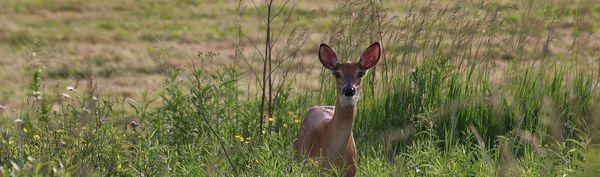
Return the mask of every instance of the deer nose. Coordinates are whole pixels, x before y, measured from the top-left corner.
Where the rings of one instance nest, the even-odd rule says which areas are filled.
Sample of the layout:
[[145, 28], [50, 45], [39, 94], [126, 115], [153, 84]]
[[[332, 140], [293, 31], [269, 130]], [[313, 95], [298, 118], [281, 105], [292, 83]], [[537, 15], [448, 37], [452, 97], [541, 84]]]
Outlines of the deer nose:
[[354, 87], [352, 86], [347, 86], [342, 89], [342, 94], [345, 96], [350, 97], [355, 95], [356, 91]]

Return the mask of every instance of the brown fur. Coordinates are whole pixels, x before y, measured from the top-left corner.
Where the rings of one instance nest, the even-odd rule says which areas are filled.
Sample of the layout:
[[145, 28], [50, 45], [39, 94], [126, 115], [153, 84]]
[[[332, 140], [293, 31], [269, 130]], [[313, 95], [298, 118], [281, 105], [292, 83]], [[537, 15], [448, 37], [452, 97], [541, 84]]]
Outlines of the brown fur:
[[[328, 169], [332, 166], [342, 168], [343, 172], [345, 176], [355, 176], [357, 168], [357, 152], [352, 132], [356, 111], [356, 102], [359, 96], [360, 90], [361, 78], [366, 75], [367, 71], [377, 63], [381, 52], [379, 43], [373, 43], [363, 54], [360, 61], [356, 63], [352, 62], [339, 63], [336, 53], [326, 44], [321, 44], [319, 51], [319, 58], [324, 67], [331, 70], [336, 79], [336, 91], [337, 98], [335, 107], [329, 106], [317, 106], [310, 109], [305, 117], [299, 133], [296, 145], [296, 150], [304, 159], [311, 158], [320, 160], [322, 168]], [[344, 96], [343, 89], [350, 90], [346, 92], [348, 96]]]
[[[332, 165], [343, 168], [345, 176], [355, 176], [357, 165], [357, 153], [354, 139], [352, 133], [352, 128], [356, 111], [356, 105], [344, 106], [339, 105], [340, 100], [338, 100], [335, 107], [327, 106], [317, 106], [310, 109], [304, 119], [296, 146], [296, 150], [304, 157], [314, 158], [322, 160], [322, 167], [326, 169]], [[360, 86], [360, 79], [356, 76], [360, 66], [356, 63], [347, 62], [340, 65], [339, 70], [342, 75], [342, 79], [338, 79], [337, 84], [338, 93], [346, 83], [351, 83], [356, 86]]]

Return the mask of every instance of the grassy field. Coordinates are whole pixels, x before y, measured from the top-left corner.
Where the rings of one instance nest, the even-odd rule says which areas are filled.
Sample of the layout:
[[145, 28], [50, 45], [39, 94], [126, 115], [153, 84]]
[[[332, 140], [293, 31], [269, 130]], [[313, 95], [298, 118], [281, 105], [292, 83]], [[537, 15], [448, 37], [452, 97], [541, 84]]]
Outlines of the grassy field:
[[[20, 1], [7, 0], [0, 2], [0, 69], [5, 72], [0, 73], [1, 96], [0, 103], [17, 107], [23, 104], [27, 82], [22, 81], [27, 75], [26, 69], [37, 65], [45, 71], [45, 80], [63, 85], [73, 85], [77, 77], [87, 78], [94, 75], [100, 89], [108, 95], [139, 98], [139, 93], [145, 90], [155, 91], [160, 90], [165, 71], [169, 69], [189, 66], [200, 52], [215, 52], [219, 54], [214, 64], [222, 66], [234, 63], [238, 28], [243, 28], [248, 37], [258, 43], [264, 35], [257, 26], [261, 24], [262, 17], [254, 10], [251, 1], [242, 2], [244, 8], [236, 12], [238, 3], [234, 1], [131, 1], [130, 2], [98, 0], [89, 1], [63, 0], [41, 1], [34, 0]], [[314, 45], [321, 41], [332, 18], [329, 14], [335, 6], [335, 2], [315, 4], [308, 1], [299, 1], [294, 12], [294, 19], [289, 26], [305, 26], [304, 30], [311, 34], [309, 43]], [[302, 48], [298, 55], [305, 56], [308, 65], [313, 63], [314, 47]], [[252, 67], [256, 66], [253, 59], [245, 67]], [[250, 49], [251, 45], [244, 42], [241, 47]], [[312, 78], [317, 78], [317, 73], [313, 72]]]
[[[303, 161], [295, 155], [293, 145], [304, 115], [311, 106], [335, 104], [334, 77], [319, 64], [316, 53], [320, 42], [329, 43], [343, 60], [355, 60], [372, 41], [381, 41], [385, 55], [363, 83], [354, 130], [358, 153], [358, 176], [600, 176], [600, 79], [600, 4], [595, 1], [487, 1], [483, 2], [425, 1], [273, 1], [270, 25], [266, 25], [268, 1], [232, 1], [156, 0], [152, 1], [82, 0], [0, 0], [0, 174], [7, 176], [314, 176], [340, 175], [338, 170], [321, 171], [315, 161]], [[270, 55], [272, 85], [263, 80], [266, 57]], [[264, 44], [268, 33], [272, 43]]]

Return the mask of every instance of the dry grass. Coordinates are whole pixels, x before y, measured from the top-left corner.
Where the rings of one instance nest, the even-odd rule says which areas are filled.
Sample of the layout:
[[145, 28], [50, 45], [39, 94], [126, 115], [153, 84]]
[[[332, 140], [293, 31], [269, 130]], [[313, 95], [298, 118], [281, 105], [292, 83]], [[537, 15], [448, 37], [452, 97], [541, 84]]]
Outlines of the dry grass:
[[[20, 107], [27, 82], [23, 82], [28, 74], [26, 69], [33, 65], [42, 65], [46, 74], [46, 87], [73, 85], [77, 77], [87, 78], [94, 76], [101, 90], [105, 91], [110, 96], [136, 97], [144, 90], [156, 90], [162, 85], [161, 79], [166, 68], [188, 68], [193, 62], [211, 71], [213, 64], [224, 65], [238, 62], [245, 72], [241, 87], [245, 88], [247, 97], [253, 95], [256, 83], [250, 69], [258, 69], [260, 65], [259, 57], [248, 40], [260, 44], [264, 34], [260, 32], [263, 28], [252, 1], [244, 1], [239, 18], [236, 14], [237, 3], [233, 1], [172, 1], [160, 0], [148, 2], [105, 0], [79, 1], [75, 0], [27, 1], [10, 0], [0, 2], [0, 86], [0, 104]], [[297, 26], [305, 30], [307, 41], [294, 60], [294, 64], [290, 71], [306, 82], [295, 82], [299, 88], [317, 86], [320, 69], [314, 55], [318, 42], [326, 42], [335, 17], [337, 1], [314, 1], [298, 1], [290, 26]], [[599, 28], [600, 11], [598, 5], [592, 3], [591, 12], [581, 20], [581, 33], [577, 35], [572, 31], [576, 18], [557, 19], [555, 34], [561, 38], [554, 39], [549, 48], [553, 55], [564, 55], [568, 53], [574, 37], [579, 37], [582, 45], [588, 45], [587, 57], [582, 64], [595, 60], [600, 50], [600, 34], [585, 35]], [[509, 31], [494, 38], [496, 60], [491, 61], [493, 66], [501, 68], [496, 73], [502, 73], [507, 66], [506, 59], [512, 59], [515, 44], [505, 42], [510, 35]], [[428, 4], [424, 2], [390, 2], [385, 2], [390, 13], [386, 14], [398, 28], [404, 25], [410, 3]], [[243, 61], [235, 59], [236, 24], [239, 24], [248, 38], [240, 40], [244, 55], [250, 60]], [[540, 34], [535, 38], [529, 38], [525, 41], [527, 50], [542, 47], [545, 34]], [[210, 64], [199, 62], [197, 53], [209, 51], [220, 53]], [[441, 1], [430, 5], [436, 9], [453, 9], [467, 4]], [[566, 5], [569, 13], [573, 13], [578, 5], [566, 3], [556, 3], [557, 6]], [[538, 19], [532, 18], [532, 22], [544, 23], [546, 19]], [[506, 4], [523, 5], [513, 2], [502, 2]], [[514, 14], [514, 18], [521, 18], [522, 14]], [[533, 34], [537, 31], [528, 31]], [[546, 27], [540, 26], [540, 30]]]

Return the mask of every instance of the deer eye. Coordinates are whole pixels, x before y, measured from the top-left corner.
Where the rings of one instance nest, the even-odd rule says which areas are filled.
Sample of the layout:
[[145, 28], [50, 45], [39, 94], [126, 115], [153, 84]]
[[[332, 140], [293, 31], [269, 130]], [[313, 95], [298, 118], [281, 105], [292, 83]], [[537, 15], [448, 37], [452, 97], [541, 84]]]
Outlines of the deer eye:
[[357, 75], [359, 79], [360, 78], [363, 77], [365, 74], [365, 72], [361, 71], [359, 71]]
[[332, 73], [333, 75], [336, 79], [340, 79], [341, 78], [341, 74], [338, 72], [334, 72]]

